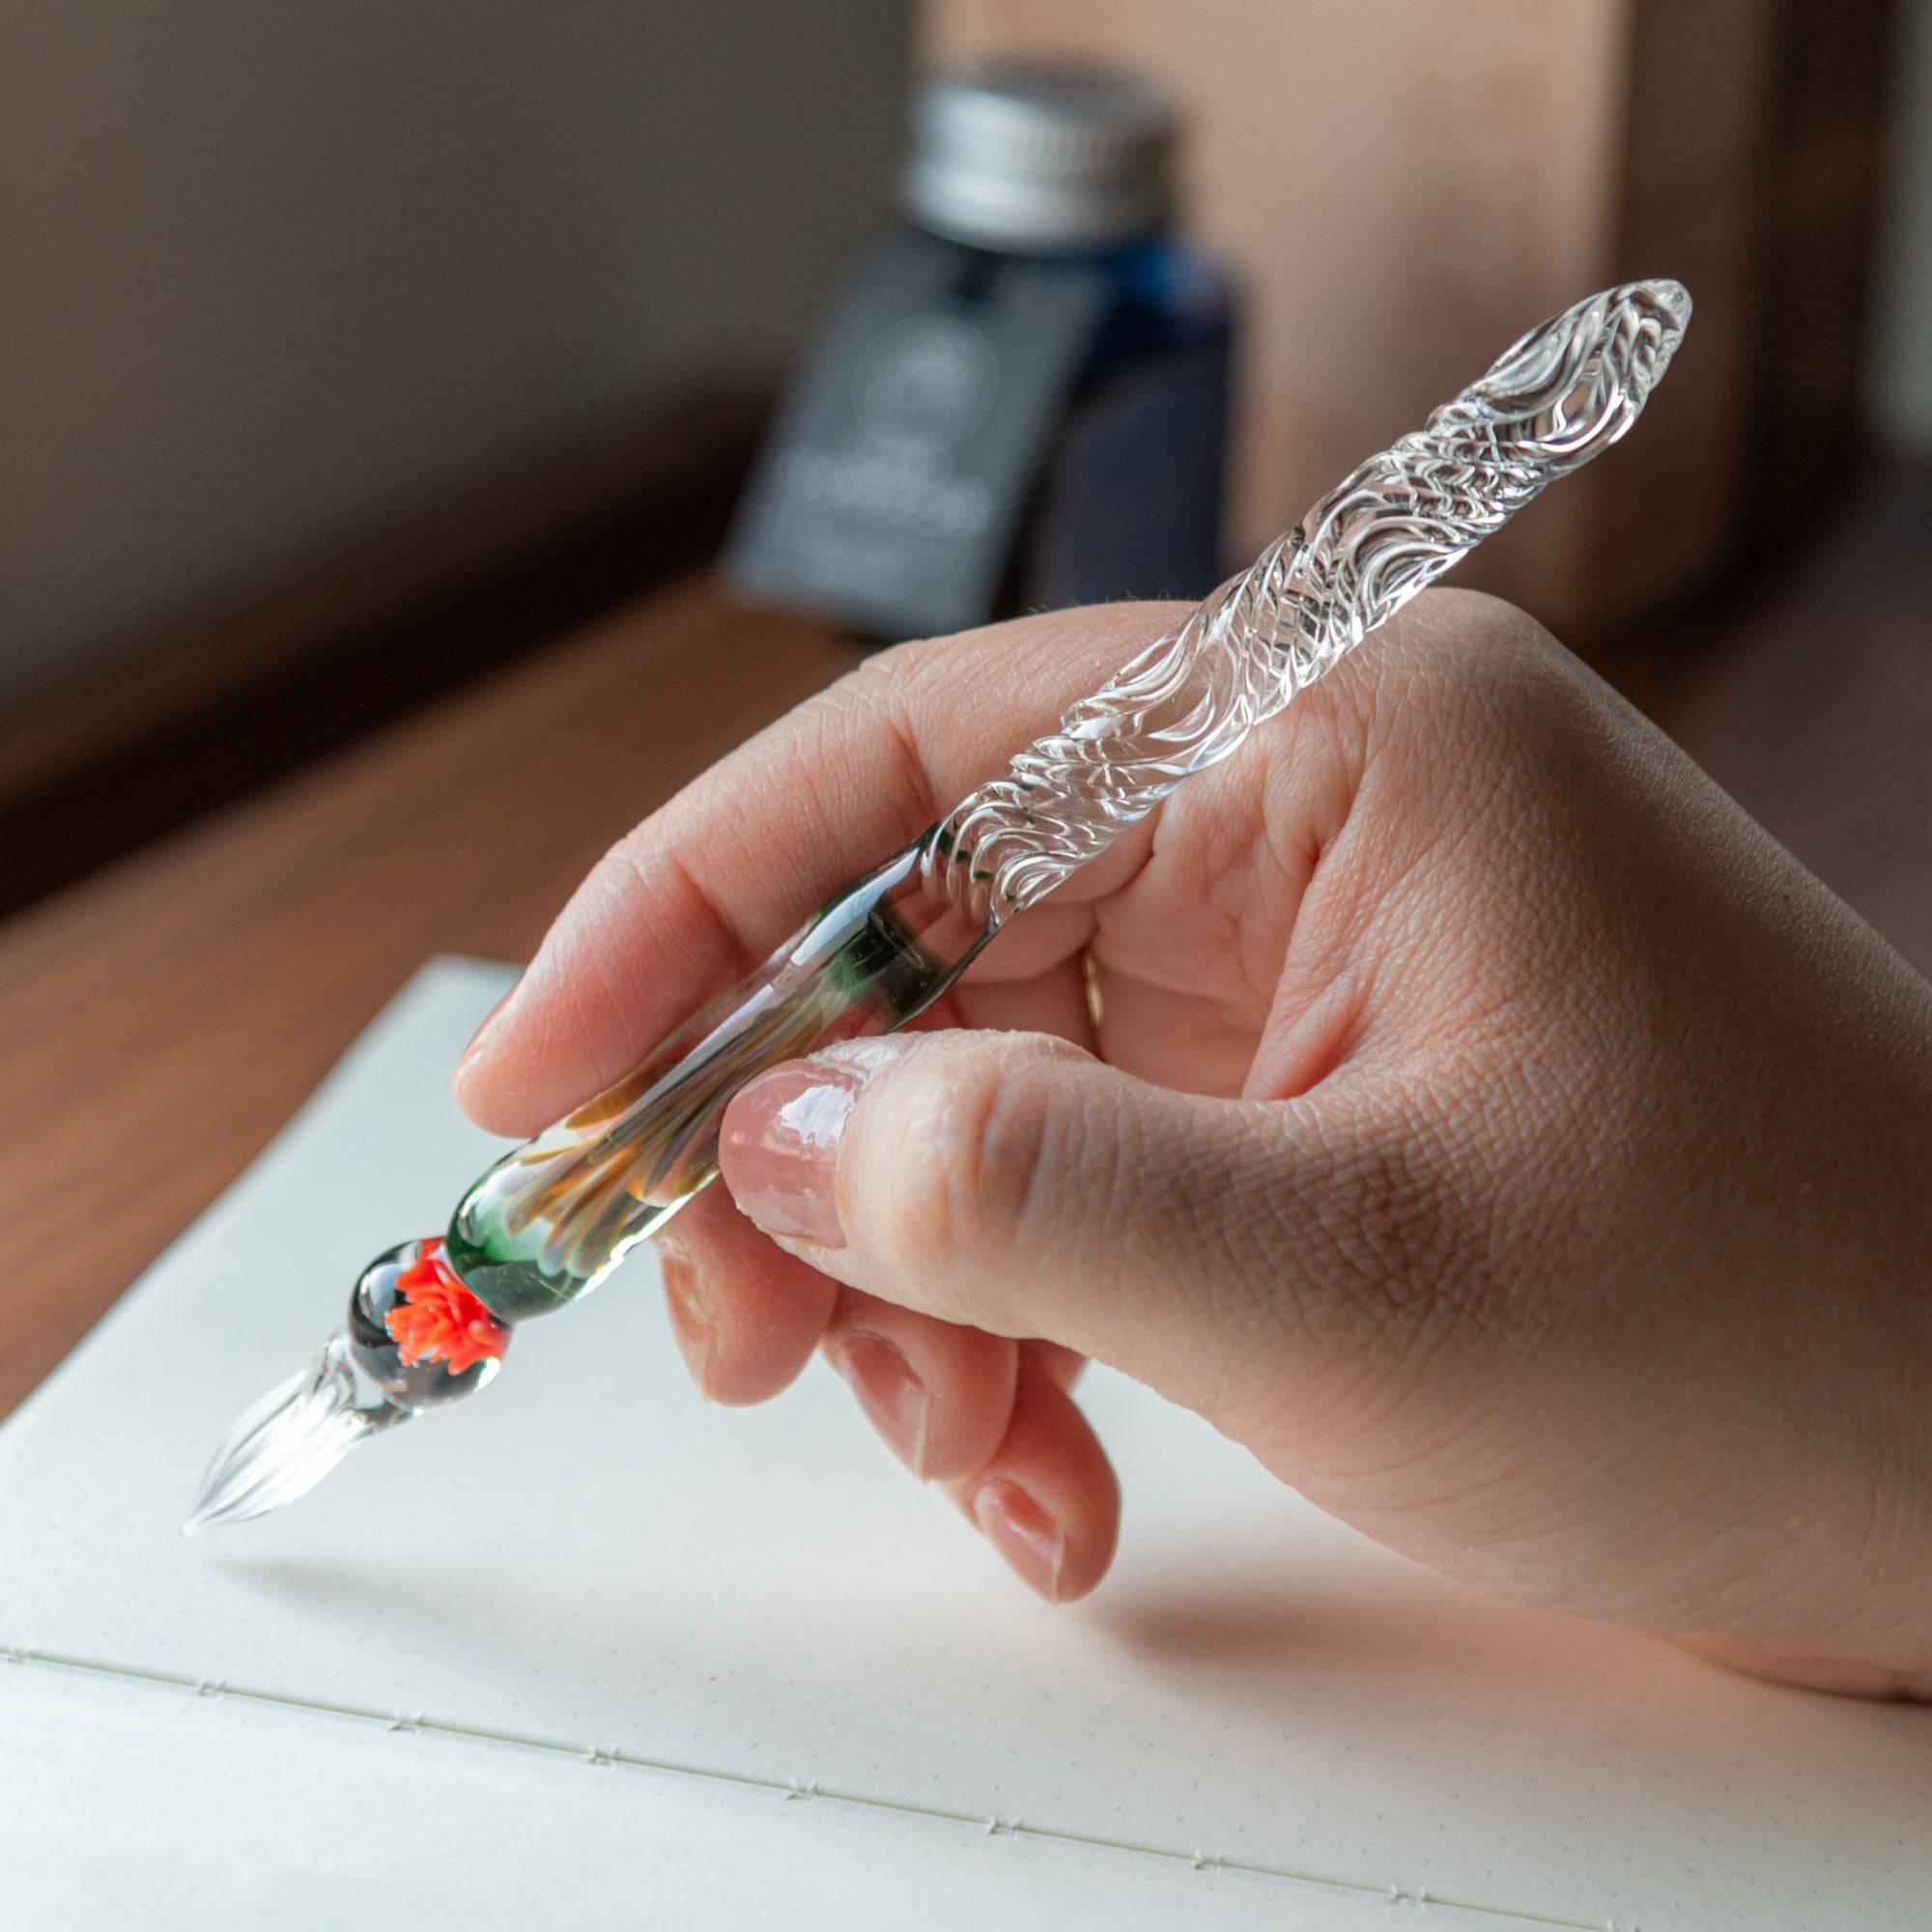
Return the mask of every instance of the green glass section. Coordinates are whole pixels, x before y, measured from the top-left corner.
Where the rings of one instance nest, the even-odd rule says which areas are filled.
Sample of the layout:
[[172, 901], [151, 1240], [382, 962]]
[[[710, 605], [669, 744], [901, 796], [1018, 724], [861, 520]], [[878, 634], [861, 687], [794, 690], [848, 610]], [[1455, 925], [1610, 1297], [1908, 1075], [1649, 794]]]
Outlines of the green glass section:
[[760, 1072], [838, 1039], [900, 1027], [938, 997], [991, 936], [924, 890], [922, 839], [838, 895], [747, 980], [695, 1016], [644, 1065], [564, 1121], [500, 1159], [472, 1185], [457, 1208], [446, 1236], [445, 1260], [499, 1320], [515, 1322], [563, 1307], [597, 1286], [636, 1242], [649, 1237], [716, 1175], [719, 1122], [732, 1094]]
[[651, 1237], [715, 1173], [715, 1167], [696, 1176], [690, 1190], [673, 1200], [614, 1217], [613, 1236], [603, 1245], [603, 1264], [581, 1276], [566, 1266], [547, 1265], [541, 1251], [519, 1253], [524, 1237], [505, 1224], [508, 1216], [491, 1184], [499, 1179], [497, 1168], [484, 1175], [461, 1204], [445, 1236], [444, 1256], [469, 1288], [502, 1321], [514, 1323], [556, 1310], [592, 1290], [638, 1241]]

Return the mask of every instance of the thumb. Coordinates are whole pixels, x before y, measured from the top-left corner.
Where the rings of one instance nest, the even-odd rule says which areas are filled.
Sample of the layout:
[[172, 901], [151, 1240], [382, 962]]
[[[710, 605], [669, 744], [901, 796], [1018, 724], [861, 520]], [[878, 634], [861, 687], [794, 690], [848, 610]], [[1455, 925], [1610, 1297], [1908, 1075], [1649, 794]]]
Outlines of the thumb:
[[722, 1127], [721, 1170], [741, 1209], [778, 1242], [827, 1274], [882, 1298], [1007, 1336], [1043, 1338], [1107, 1361], [1223, 1424], [1236, 1426], [1251, 1402], [1279, 1402], [1287, 1361], [1319, 1336], [1322, 1355], [1350, 1348], [1372, 1300], [1359, 1292], [1360, 1231], [1348, 1218], [1378, 1165], [1359, 1156], [1360, 1129], [1313, 1103], [1213, 1100], [1143, 1083], [1046, 1036], [976, 1032], [913, 1034], [851, 1041], [760, 1076], [732, 1099]]

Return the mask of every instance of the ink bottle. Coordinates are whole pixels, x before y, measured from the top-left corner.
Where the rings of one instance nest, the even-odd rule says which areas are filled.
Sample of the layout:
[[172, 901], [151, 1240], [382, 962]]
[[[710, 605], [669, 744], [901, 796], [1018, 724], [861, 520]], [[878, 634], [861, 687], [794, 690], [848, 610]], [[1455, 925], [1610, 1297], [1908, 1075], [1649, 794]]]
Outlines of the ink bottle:
[[753, 600], [815, 611], [883, 640], [957, 630], [1012, 612], [1128, 597], [1201, 597], [1222, 576], [1221, 530], [1235, 308], [1229, 275], [1170, 230], [1178, 115], [1150, 83], [1121, 71], [1006, 66], [940, 76], [918, 93], [899, 199], [904, 221], [860, 264], [792, 390], [749, 490], [725, 556], [729, 580]]

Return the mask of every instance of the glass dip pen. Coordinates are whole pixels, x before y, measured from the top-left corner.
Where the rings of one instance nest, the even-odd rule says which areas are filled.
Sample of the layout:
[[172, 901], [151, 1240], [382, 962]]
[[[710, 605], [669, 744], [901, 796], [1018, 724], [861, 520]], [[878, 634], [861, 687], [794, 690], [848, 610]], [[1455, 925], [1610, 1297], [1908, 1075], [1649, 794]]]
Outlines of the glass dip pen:
[[1682, 339], [1691, 303], [1679, 283], [1645, 280], [1593, 296], [1526, 334], [1483, 376], [1386, 451], [1366, 461], [1232, 580], [921, 838], [836, 894], [743, 982], [719, 995], [619, 1083], [495, 1163], [463, 1196], [442, 1235], [405, 1242], [370, 1263], [353, 1288], [346, 1321], [310, 1367], [247, 1411], [216, 1451], [184, 1529], [241, 1521], [286, 1504], [323, 1480], [356, 1443], [484, 1386], [497, 1376], [515, 1326], [584, 1296], [716, 1176], [720, 1119], [732, 1094], [764, 1069], [847, 1037], [901, 1027], [942, 993], [1004, 926], [1151, 812], [1184, 780], [1229, 756], [1249, 734], [1554, 481], [1581, 467], [1628, 432]]

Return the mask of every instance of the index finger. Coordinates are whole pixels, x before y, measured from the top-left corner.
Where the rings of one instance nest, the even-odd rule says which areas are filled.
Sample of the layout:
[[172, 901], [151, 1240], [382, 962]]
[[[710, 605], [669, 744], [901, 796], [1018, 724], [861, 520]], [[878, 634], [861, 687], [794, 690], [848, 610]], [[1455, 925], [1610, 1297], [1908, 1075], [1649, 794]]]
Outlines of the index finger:
[[618, 841], [589, 873], [554, 923], [525, 977], [472, 1042], [455, 1076], [458, 1102], [483, 1127], [527, 1136], [619, 1079], [697, 1006], [748, 973], [836, 888], [907, 843], [1143, 647], [1186, 613], [1183, 606], [1134, 604], [1056, 612], [895, 649], [877, 657], [750, 740]]

